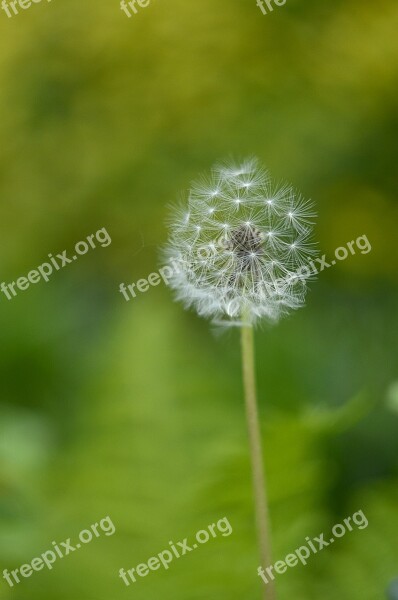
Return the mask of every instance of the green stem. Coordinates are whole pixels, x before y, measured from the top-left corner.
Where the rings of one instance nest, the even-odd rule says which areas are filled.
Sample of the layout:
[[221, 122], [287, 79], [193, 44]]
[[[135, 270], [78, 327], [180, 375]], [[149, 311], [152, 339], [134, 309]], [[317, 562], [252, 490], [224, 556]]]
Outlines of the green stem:
[[[244, 323], [241, 329], [242, 357], [245, 398], [252, 467], [254, 493], [256, 516], [257, 532], [259, 545], [261, 565], [264, 569], [272, 564], [271, 557], [270, 538], [269, 517], [265, 481], [261, 437], [257, 405], [255, 371], [254, 338], [252, 325]], [[264, 585], [263, 600], [276, 600], [276, 592], [273, 580], [268, 577], [269, 583]]]

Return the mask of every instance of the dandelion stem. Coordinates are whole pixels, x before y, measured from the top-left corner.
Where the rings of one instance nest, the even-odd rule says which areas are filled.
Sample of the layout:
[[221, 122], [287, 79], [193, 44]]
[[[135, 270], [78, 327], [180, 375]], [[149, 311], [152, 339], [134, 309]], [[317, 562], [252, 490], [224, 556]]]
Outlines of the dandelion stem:
[[[252, 326], [243, 318], [244, 324], [241, 329], [242, 359], [247, 421], [251, 456], [254, 492], [257, 530], [261, 565], [264, 569], [272, 564], [271, 559], [270, 534], [268, 506], [267, 500], [260, 429], [257, 404], [256, 391], [255, 368], [254, 339]], [[271, 580], [264, 587], [263, 600], [276, 600], [275, 583]]]

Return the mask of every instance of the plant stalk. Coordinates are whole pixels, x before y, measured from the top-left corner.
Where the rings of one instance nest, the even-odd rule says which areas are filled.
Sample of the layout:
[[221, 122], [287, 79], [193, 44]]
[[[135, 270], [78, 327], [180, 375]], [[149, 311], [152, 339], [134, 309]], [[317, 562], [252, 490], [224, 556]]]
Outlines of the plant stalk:
[[[269, 515], [264, 472], [262, 446], [257, 404], [255, 369], [255, 360], [253, 327], [249, 324], [244, 323], [241, 329], [242, 363], [245, 398], [251, 458], [255, 506], [256, 520], [260, 559], [263, 570], [272, 564], [271, 557]], [[268, 583], [263, 582], [264, 589], [263, 600], [276, 600], [276, 593], [274, 581], [268, 576]]]

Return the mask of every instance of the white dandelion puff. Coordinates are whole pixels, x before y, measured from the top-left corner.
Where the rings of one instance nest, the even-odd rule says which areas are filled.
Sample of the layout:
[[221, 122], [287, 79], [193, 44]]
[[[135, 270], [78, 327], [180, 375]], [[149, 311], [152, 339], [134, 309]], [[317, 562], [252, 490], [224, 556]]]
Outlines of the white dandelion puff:
[[287, 184], [277, 188], [271, 181], [267, 172], [259, 166], [254, 158], [236, 164], [224, 163], [213, 168], [211, 175], [194, 183], [186, 206], [178, 208], [169, 221], [170, 237], [165, 253], [165, 261], [176, 259], [181, 266], [169, 280], [169, 284], [187, 307], [194, 307], [201, 316], [209, 317], [218, 323], [242, 325], [243, 321], [253, 323], [263, 318], [273, 321], [304, 304], [309, 276], [296, 276], [314, 256], [315, 246], [311, 239], [314, 215], [313, 205]]

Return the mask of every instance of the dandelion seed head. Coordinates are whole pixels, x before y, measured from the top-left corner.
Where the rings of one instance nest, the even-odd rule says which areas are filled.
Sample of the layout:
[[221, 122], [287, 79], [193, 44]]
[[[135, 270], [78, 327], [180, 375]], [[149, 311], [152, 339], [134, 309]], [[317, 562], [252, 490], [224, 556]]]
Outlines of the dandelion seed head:
[[164, 253], [165, 263], [177, 258], [180, 267], [169, 280], [169, 284], [187, 307], [194, 307], [201, 316], [212, 318], [217, 323], [242, 325], [243, 314], [253, 323], [263, 318], [273, 321], [304, 304], [309, 277], [297, 277], [297, 271], [313, 259], [315, 247], [311, 239], [314, 214], [312, 204], [287, 185], [275, 187], [266, 171], [260, 167], [254, 158], [238, 164], [225, 163], [214, 167], [210, 176], [192, 184], [187, 207], [178, 209], [170, 220], [170, 237]]

